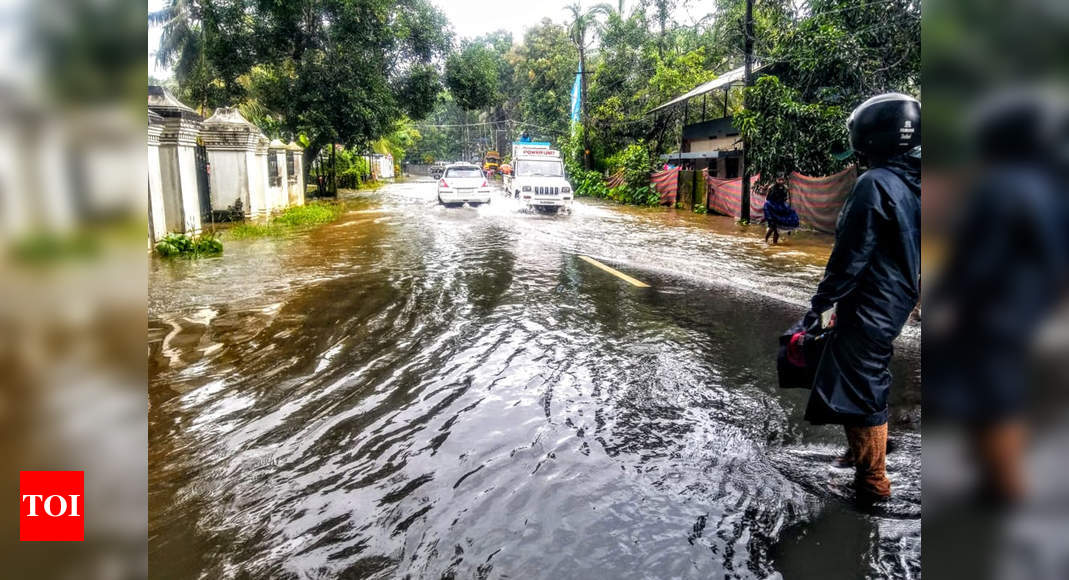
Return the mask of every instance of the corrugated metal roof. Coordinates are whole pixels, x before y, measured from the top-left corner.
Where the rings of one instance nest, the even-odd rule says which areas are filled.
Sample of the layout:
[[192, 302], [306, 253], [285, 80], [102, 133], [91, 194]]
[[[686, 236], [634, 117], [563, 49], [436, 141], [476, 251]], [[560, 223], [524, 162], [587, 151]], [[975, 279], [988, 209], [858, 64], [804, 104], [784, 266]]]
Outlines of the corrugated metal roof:
[[[744, 67], [740, 67], [729, 71], [719, 76], [714, 80], [707, 82], [672, 100], [650, 110], [647, 114], [655, 112], [680, 103], [694, 97], [738, 83], [742, 82], [744, 75]], [[752, 70], [754, 74], [763, 67], [755, 65]]]

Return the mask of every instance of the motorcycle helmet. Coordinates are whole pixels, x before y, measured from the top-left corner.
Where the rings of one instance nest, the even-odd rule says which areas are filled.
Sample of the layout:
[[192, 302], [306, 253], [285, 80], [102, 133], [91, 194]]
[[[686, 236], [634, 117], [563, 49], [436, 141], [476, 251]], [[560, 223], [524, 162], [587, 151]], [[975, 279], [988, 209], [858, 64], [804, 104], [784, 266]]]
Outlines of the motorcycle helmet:
[[921, 118], [921, 105], [917, 99], [900, 93], [887, 93], [870, 98], [853, 110], [847, 121], [847, 126], [851, 147], [856, 151], [875, 158], [888, 158], [908, 151], [921, 144], [920, 126]]

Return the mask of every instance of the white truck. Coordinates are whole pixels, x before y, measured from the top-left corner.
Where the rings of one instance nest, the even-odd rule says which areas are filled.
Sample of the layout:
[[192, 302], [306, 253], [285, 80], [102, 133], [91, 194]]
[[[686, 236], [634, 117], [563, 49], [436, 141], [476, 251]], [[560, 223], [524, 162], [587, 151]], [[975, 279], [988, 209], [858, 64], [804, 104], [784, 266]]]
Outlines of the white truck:
[[555, 213], [563, 209], [570, 213], [574, 194], [571, 185], [566, 178], [560, 152], [551, 148], [549, 143], [541, 142], [516, 142], [512, 146], [511, 174], [504, 177], [504, 186], [507, 193], [521, 202], [526, 208], [548, 213]]

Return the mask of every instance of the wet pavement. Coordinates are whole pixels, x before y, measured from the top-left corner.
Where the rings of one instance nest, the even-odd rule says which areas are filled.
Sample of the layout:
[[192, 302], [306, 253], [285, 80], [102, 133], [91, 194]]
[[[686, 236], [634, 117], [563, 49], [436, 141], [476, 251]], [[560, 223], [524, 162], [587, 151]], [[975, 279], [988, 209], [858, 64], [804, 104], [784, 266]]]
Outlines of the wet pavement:
[[[440, 208], [430, 181], [414, 181], [350, 197], [342, 220], [285, 237], [227, 242], [224, 256], [194, 261], [153, 259], [150, 269], [149, 390], [150, 565], [157, 577], [244, 578], [745, 578], [916, 577], [920, 575], [919, 327], [908, 327], [896, 347], [889, 472], [897, 497], [873, 513], [861, 513], [850, 503], [851, 472], [829, 466], [845, 442], [836, 427], [810, 427], [801, 420], [807, 392], [777, 389], [774, 365], [776, 335], [802, 314], [830, 250], [830, 236], [799, 232], [777, 247], [765, 246], [758, 226], [745, 231], [726, 218], [582, 201], [569, 216], [526, 215], [502, 197], [481, 208]], [[588, 255], [650, 285], [639, 289], [579, 258]]]

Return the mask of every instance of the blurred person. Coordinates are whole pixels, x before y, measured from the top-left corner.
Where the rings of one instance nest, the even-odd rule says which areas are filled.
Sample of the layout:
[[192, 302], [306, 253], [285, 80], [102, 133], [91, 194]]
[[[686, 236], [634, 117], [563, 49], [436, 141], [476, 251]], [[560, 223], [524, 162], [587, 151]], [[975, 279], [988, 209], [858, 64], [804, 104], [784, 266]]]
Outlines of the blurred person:
[[934, 420], [949, 420], [966, 427], [971, 459], [980, 479], [972, 497], [990, 505], [1010, 505], [1022, 499], [1029, 487], [1024, 477], [1023, 461], [1028, 435], [1024, 416], [1033, 337], [1061, 299], [1069, 272], [1069, 210], [1064, 191], [1064, 156], [1069, 139], [1069, 117], [1064, 100], [1024, 90], [995, 97], [978, 111], [971, 134], [977, 158], [977, 169], [941, 275], [926, 301], [925, 380], [930, 386], [923, 411]]
[[799, 226], [799, 217], [789, 203], [788, 189], [783, 178], [779, 177], [771, 187], [763, 207], [764, 218], [767, 226], [765, 242], [769, 241], [771, 235], [773, 245], [778, 244], [781, 229], [788, 234]]
[[823, 277], [811, 302], [812, 309], [806, 318], [833, 328], [818, 367], [804, 418], [812, 424], [843, 424], [848, 444], [846, 460], [854, 465], [857, 498], [862, 504], [887, 500], [892, 492], [885, 465], [887, 440], [888, 402], [891, 378], [888, 366], [892, 356], [892, 346], [919, 297], [920, 251], [920, 102], [905, 94], [891, 93], [874, 96], [854, 109], [846, 123], [852, 148], [866, 160], [870, 168], [859, 177], [838, 219], [835, 244]]

